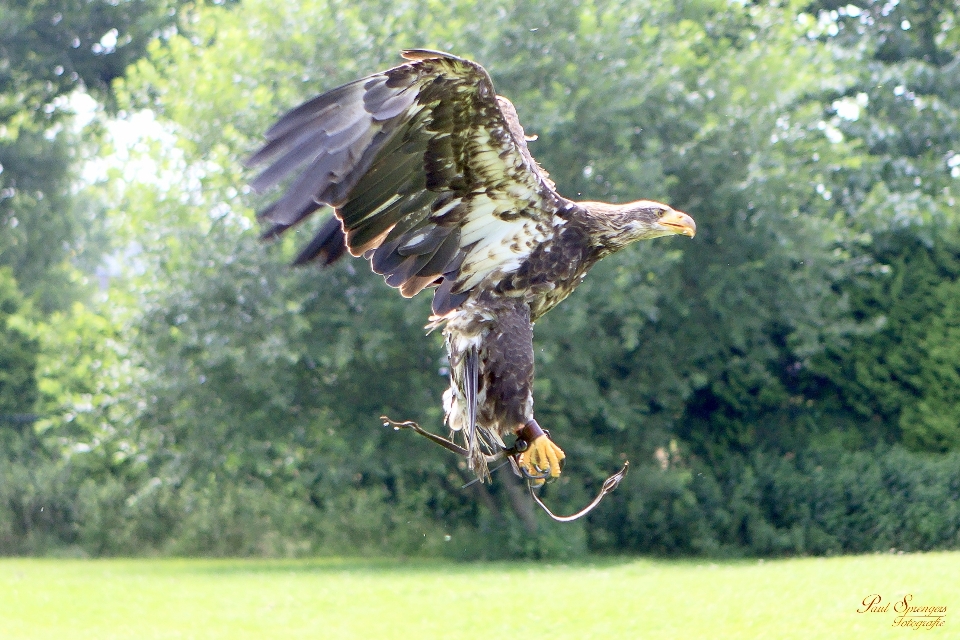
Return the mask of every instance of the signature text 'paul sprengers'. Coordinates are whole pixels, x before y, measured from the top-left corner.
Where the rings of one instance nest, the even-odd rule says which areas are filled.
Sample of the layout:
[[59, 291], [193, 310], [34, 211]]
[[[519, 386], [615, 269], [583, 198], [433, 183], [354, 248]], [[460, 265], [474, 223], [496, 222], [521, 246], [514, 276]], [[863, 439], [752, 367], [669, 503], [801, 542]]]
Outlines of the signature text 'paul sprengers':
[[944, 626], [947, 609], [947, 606], [913, 605], [913, 594], [907, 594], [898, 600], [885, 602], [880, 594], [870, 594], [862, 600], [861, 607], [857, 609], [857, 614], [876, 613], [893, 613], [895, 617], [892, 626], [919, 629], [923, 628], [930, 629]]

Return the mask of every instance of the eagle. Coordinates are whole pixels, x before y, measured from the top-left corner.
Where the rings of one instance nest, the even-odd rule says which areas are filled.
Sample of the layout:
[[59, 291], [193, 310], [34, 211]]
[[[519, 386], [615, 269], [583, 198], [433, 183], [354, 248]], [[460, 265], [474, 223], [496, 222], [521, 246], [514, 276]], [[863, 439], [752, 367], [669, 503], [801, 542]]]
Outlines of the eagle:
[[489, 479], [490, 454], [505, 450], [504, 436], [517, 435], [515, 469], [537, 486], [560, 475], [564, 453], [534, 419], [534, 322], [574, 292], [594, 263], [636, 241], [679, 234], [694, 237], [697, 227], [690, 216], [658, 202], [643, 200], [622, 204], [570, 200], [560, 195], [548, 175], [533, 158], [513, 104], [495, 92], [489, 73], [476, 62], [438, 51], [415, 49], [401, 51], [406, 63], [338, 87], [313, 98], [283, 115], [265, 134], [266, 143], [246, 161], [249, 167], [267, 164], [250, 185], [259, 193], [284, 182], [285, 190], [258, 215], [268, 224], [263, 237], [274, 238], [329, 206], [334, 211], [294, 262], [331, 264], [347, 253], [368, 259], [373, 270], [406, 298], [433, 288], [432, 312], [427, 329], [442, 328], [449, 360], [449, 387], [443, 395], [444, 421], [468, 458], [469, 469], [482, 481]]

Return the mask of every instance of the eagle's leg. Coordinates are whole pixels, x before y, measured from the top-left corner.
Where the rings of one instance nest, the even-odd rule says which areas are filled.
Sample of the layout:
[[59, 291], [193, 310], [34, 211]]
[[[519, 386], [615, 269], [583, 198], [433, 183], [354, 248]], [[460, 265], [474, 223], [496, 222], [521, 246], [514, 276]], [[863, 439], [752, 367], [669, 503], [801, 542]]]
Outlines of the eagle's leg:
[[545, 481], [556, 479], [560, 475], [562, 467], [561, 462], [565, 457], [563, 450], [555, 444], [539, 425], [532, 417], [524, 426], [516, 431], [518, 439], [523, 441], [527, 444], [527, 448], [519, 454], [518, 464], [521, 471], [530, 481], [535, 486], [542, 486]]

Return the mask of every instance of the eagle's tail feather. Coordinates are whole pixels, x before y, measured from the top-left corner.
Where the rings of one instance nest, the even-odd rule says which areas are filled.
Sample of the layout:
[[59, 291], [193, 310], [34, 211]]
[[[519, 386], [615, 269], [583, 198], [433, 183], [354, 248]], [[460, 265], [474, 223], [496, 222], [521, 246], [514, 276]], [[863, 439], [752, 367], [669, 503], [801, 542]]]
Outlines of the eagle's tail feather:
[[479, 355], [476, 346], [471, 346], [465, 355], [464, 362], [464, 393], [467, 413], [466, 438], [467, 449], [469, 453], [468, 466], [477, 476], [484, 478], [488, 476], [487, 466], [481, 446], [481, 440], [487, 440], [478, 433], [477, 422], [477, 401], [479, 378]]

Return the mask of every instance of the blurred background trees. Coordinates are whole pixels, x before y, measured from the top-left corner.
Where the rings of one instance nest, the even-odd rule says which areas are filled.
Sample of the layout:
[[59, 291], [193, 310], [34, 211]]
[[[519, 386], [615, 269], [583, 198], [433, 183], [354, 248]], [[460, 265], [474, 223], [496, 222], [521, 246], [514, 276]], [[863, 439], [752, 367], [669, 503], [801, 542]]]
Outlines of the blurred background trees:
[[[739, 554], [827, 553], [956, 547], [960, 541], [960, 252], [956, 196], [960, 177], [960, 40], [957, 9], [949, 0], [753, 3], [640, 1], [309, 0], [295, 5], [252, 1], [224, 6], [187, 3], [15, 3], [2, 11], [0, 90], [0, 317], [0, 404], [3, 415], [37, 418], [0, 421], [0, 552], [295, 554], [334, 552], [441, 553], [457, 557], [570, 556], [592, 551]], [[423, 334], [430, 296], [404, 301], [358, 260], [324, 271], [286, 267], [310, 229], [275, 245], [260, 245], [243, 163], [275, 116], [313, 94], [396, 63], [399, 48], [432, 47], [476, 59], [490, 70], [499, 92], [514, 100], [537, 158], [567, 197], [608, 200], [660, 199], [695, 216], [699, 231], [695, 241], [641, 244], [597, 266], [580, 289], [536, 327], [538, 416], [570, 453], [570, 466], [546, 498], [560, 510], [577, 509], [624, 458], [635, 464], [625, 484], [587, 520], [559, 527], [534, 514], [508, 477], [463, 489], [470, 476], [450, 456], [411, 436], [380, 427], [381, 413], [441, 428], [440, 395], [445, 385], [440, 337]]]

